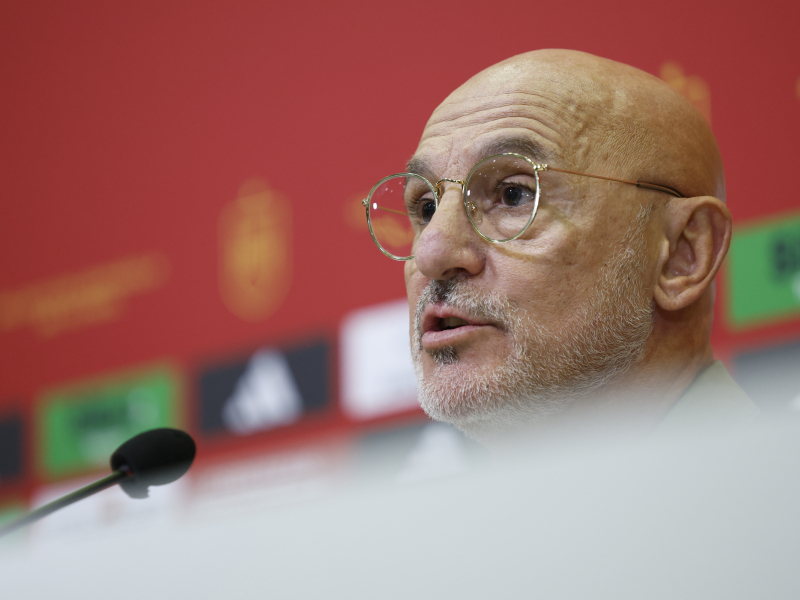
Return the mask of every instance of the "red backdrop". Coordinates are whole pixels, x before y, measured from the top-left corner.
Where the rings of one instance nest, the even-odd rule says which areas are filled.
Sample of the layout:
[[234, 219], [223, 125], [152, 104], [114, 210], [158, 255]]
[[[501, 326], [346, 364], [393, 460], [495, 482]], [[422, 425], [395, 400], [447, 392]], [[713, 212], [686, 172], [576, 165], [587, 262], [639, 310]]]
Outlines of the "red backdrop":
[[[555, 3], [510, 1], [499, 4], [410, 0], [402, 3], [349, 2], [328, 4], [244, 2], [212, 3], [4, 2], [0, 8], [2, 95], [0, 257], [0, 308], [0, 409], [21, 410], [29, 424], [42, 390], [164, 359], [189, 373], [200, 365], [268, 343], [283, 344], [320, 335], [335, 340], [341, 319], [351, 310], [403, 297], [402, 266], [383, 257], [372, 245], [356, 203], [379, 177], [399, 170], [413, 151], [429, 113], [446, 95], [474, 73], [508, 56], [540, 47], [575, 48], [624, 62], [668, 79], [709, 116], [725, 158], [729, 205], [738, 224], [799, 208], [796, 178], [800, 124], [800, 4], [787, 0], [768, 0], [758, 6], [702, 1], [596, 3], [583, 0]], [[713, 336], [717, 351], [725, 359], [740, 348], [800, 337], [800, 320], [733, 333], [726, 325], [722, 292]], [[356, 428], [334, 406], [310, 431]], [[30, 465], [37, 432], [27, 423], [25, 490], [40, 483]], [[188, 375], [188, 427], [194, 427], [194, 388]], [[249, 208], [234, 201], [254, 194], [265, 202]], [[269, 260], [242, 255], [257, 249]]]

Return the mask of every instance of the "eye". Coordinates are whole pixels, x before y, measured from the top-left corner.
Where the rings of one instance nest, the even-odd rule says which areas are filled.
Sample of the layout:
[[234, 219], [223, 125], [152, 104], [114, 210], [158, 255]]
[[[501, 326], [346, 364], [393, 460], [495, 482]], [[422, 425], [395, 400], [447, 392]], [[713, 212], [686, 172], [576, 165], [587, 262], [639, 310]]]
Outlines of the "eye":
[[415, 227], [423, 227], [430, 222], [436, 210], [436, 204], [434, 199], [429, 192], [418, 198], [411, 196], [406, 198], [406, 205], [407, 211]]
[[420, 216], [422, 223], [426, 224], [430, 222], [436, 210], [436, 206], [434, 200], [429, 198], [424, 198], [420, 203], [418, 212]]
[[524, 185], [517, 183], [505, 183], [500, 185], [499, 194], [499, 200], [502, 205], [513, 208], [525, 205], [535, 200], [535, 191]]

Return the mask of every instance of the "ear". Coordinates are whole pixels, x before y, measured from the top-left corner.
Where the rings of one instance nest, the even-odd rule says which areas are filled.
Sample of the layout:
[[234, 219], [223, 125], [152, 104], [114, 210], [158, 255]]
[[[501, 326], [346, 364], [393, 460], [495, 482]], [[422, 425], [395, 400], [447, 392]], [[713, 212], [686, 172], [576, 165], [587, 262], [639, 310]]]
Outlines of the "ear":
[[732, 227], [730, 211], [720, 200], [712, 197], [696, 197], [685, 199], [675, 199], [668, 204], [666, 216], [667, 238], [669, 242], [668, 254], [663, 258], [657, 283], [653, 298], [662, 309], [673, 311], [687, 307], [699, 299], [712, 282], [729, 248]]

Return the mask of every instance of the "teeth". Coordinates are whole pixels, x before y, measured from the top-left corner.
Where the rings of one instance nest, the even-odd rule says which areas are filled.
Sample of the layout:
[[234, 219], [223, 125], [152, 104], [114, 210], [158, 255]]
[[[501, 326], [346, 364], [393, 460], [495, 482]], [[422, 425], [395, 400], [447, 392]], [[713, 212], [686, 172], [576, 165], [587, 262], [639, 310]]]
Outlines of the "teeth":
[[449, 317], [441, 319], [441, 328], [444, 330], [458, 327], [468, 325], [468, 322], [463, 319], [455, 317]]

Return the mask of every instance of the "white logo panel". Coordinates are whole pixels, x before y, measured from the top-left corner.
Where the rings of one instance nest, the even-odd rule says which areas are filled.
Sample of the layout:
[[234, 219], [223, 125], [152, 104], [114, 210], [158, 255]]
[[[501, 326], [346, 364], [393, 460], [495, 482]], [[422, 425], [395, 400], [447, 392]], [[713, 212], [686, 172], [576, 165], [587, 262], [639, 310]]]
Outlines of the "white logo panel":
[[343, 320], [340, 337], [341, 349], [341, 395], [344, 411], [349, 417], [360, 420], [370, 419], [408, 410], [417, 406], [417, 382], [410, 356], [409, 337], [409, 316], [407, 300], [403, 299], [354, 311]]

